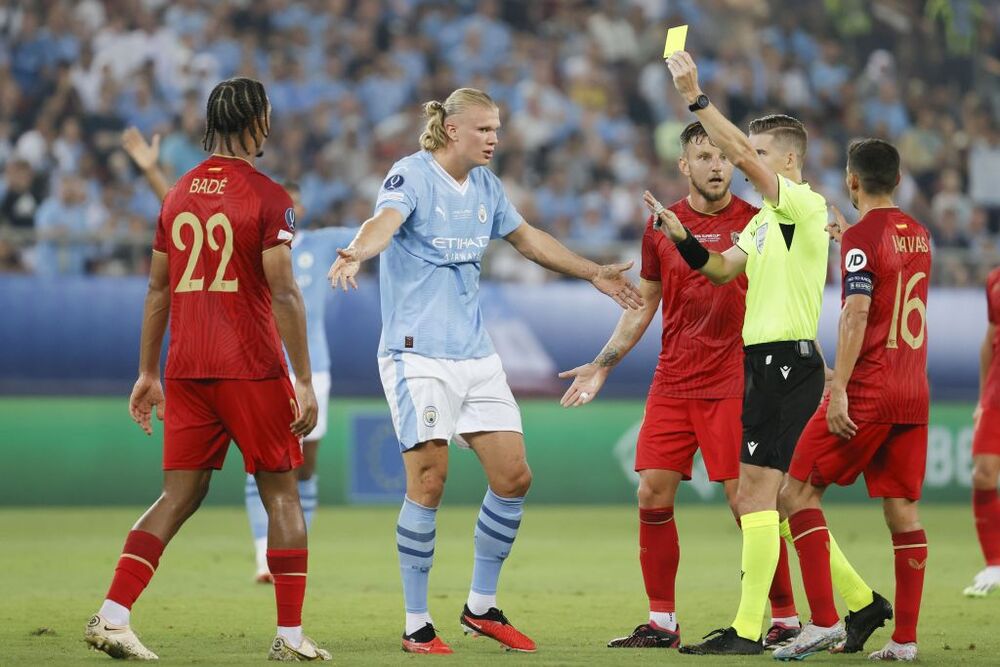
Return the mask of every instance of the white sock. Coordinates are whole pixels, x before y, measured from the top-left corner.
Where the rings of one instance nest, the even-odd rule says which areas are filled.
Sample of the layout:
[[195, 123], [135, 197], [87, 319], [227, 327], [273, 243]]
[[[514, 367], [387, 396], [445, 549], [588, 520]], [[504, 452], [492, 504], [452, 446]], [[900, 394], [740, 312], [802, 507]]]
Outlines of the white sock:
[[491, 595], [477, 593], [470, 590], [467, 601], [467, 605], [472, 614], [477, 615], [481, 615], [486, 613], [491, 608], [497, 607], [497, 599], [495, 594]]
[[294, 648], [299, 648], [302, 643], [303, 637], [303, 633], [302, 626], [289, 627], [277, 626], [277, 635], [283, 638], [288, 644]]
[[650, 622], [661, 629], [671, 631], [676, 631], [677, 627], [676, 615], [675, 612], [659, 612], [649, 611]]
[[986, 576], [992, 579], [1000, 580], [1000, 565], [993, 565], [991, 566], [986, 566], [983, 571]]
[[434, 624], [428, 612], [414, 613], [406, 612], [405, 629], [405, 634], [409, 635], [419, 630], [429, 623]]
[[130, 610], [122, 605], [113, 601], [105, 599], [98, 613], [110, 623], [115, 625], [126, 626], [130, 624]]
[[797, 614], [796, 616], [786, 617], [771, 617], [771, 625], [782, 625], [788, 627], [800, 627], [800, 623]]
[[269, 572], [269, 569], [267, 561], [267, 537], [263, 537], [255, 540], [254, 542], [257, 568], [258, 572]]

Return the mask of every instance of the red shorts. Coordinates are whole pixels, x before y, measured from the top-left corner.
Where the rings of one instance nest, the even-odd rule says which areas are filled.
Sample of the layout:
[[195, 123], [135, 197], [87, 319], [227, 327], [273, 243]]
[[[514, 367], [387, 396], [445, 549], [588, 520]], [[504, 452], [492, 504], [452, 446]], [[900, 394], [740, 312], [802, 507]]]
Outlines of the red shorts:
[[828, 402], [824, 400], [804, 429], [798, 441], [789, 470], [790, 477], [819, 486], [835, 485], [850, 486], [863, 472], [869, 496], [873, 498], [904, 498], [915, 501], [920, 498], [926, 465], [928, 430], [927, 424], [886, 424], [854, 420], [859, 429], [853, 438], [845, 440], [830, 433], [826, 419]]
[[972, 449], [972, 455], [1000, 455], [1000, 410], [984, 408], [977, 427], [974, 431]]
[[741, 418], [742, 398], [712, 399], [688, 399], [649, 395], [636, 449], [635, 470], [658, 469], [680, 472], [684, 479], [691, 479], [693, 459], [699, 445], [710, 481], [721, 481], [738, 478], [742, 427]]
[[259, 380], [199, 380], [167, 379], [165, 389], [166, 401], [163, 460], [164, 470], [186, 470], [221, 469], [231, 440], [235, 441], [243, 455], [246, 472], [283, 472], [299, 466], [303, 461], [301, 443], [289, 428], [298, 411], [293, 388], [287, 377]]

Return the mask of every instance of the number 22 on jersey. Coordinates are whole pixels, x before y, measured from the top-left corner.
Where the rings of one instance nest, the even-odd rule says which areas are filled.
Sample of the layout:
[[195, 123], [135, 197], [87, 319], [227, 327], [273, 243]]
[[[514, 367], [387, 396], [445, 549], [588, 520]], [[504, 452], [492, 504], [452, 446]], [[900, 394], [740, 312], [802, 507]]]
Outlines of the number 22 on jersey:
[[198, 217], [189, 212], [182, 212], [176, 216], [172, 224], [171, 236], [174, 246], [182, 252], [188, 249], [181, 236], [182, 228], [190, 227], [192, 234], [191, 251], [184, 271], [175, 289], [176, 293], [198, 291], [204, 290], [204, 278], [192, 278], [201, 254], [207, 232], [209, 246], [212, 251], [219, 252], [220, 246], [214, 232], [221, 227], [223, 234], [223, 241], [220, 260], [213, 280], [209, 286], [207, 291], [226, 292], [238, 292], [238, 278], [227, 280], [224, 277], [233, 252], [233, 230], [230, 222], [226, 215], [220, 212], [210, 216], [204, 229]]

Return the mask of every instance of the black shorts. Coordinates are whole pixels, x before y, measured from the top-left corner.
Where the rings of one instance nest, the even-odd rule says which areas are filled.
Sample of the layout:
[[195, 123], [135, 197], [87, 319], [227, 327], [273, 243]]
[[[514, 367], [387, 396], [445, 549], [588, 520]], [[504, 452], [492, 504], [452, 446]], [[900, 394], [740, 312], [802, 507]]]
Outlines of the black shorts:
[[742, 421], [743, 425], [743, 438], [741, 448], [741, 463], [776, 469], [787, 473], [798, 438], [820, 403], [825, 385], [825, 364], [812, 341], [783, 341], [745, 347], [745, 379]]

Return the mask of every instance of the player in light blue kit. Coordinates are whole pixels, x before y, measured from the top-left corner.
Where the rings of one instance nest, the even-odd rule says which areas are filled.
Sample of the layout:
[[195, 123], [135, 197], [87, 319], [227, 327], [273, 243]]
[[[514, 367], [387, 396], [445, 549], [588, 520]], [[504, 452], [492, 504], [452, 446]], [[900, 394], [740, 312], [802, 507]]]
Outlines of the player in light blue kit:
[[358, 287], [354, 279], [362, 262], [381, 253], [380, 280], [383, 328], [379, 356], [380, 373], [407, 473], [406, 495], [395, 530], [406, 610], [403, 650], [421, 653], [453, 652], [437, 635], [428, 611], [428, 579], [435, 548], [435, 518], [447, 474], [449, 440], [475, 451], [489, 482], [475, 529], [475, 557], [470, 594], [459, 620], [466, 632], [492, 637], [509, 650], [535, 651], [535, 643], [514, 628], [497, 606], [496, 593], [501, 566], [516, 537], [531, 476], [526, 460], [520, 413], [483, 322], [479, 301], [480, 262], [490, 240], [502, 237], [527, 258], [551, 270], [587, 280], [625, 308], [641, 306], [638, 290], [624, 275], [633, 263], [600, 266], [573, 253], [551, 236], [525, 222], [507, 198], [499, 178], [487, 168], [498, 142], [499, 110], [490, 97], [481, 91], [464, 87], [452, 93], [443, 104], [432, 100], [423, 107], [429, 119], [420, 140], [422, 150], [398, 161], [389, 172], [378, 195], [375, 212], [333, 264], [328, 275], [334, 287]]
[[[325, 227], [305, 230], [297, 229], [292, 244], [292, 258], [294, 275], [304, 299], [311, 369], [313, 369], [313, 386], [319, 409], [316, 427], [303, 440], [304, 464], [297, 469], [300, 500], [307, 527], [310, 528], [318, 503], [318, 479], [315, 474], [318, 446], [327, 429], [330, 385], [330, 360], [325, 325], [325, 301], [328, 294], [325, 278], [327, 269], [337, 256], [337, 249], [349, 244], [357, 232], [357, 227]], [[268, 519], [253, 475], [248, 475], [245, 487], [245, 501], [254, 543], [256, 558], [256, 582], [271, 583], [273, 579], [268, 569], [266, 556]], [[302, 204], [300, 188], [296, 183], [288, 182], [283, 184], [293, 201], [296, 224], [300, 224], [306, 212]]]

